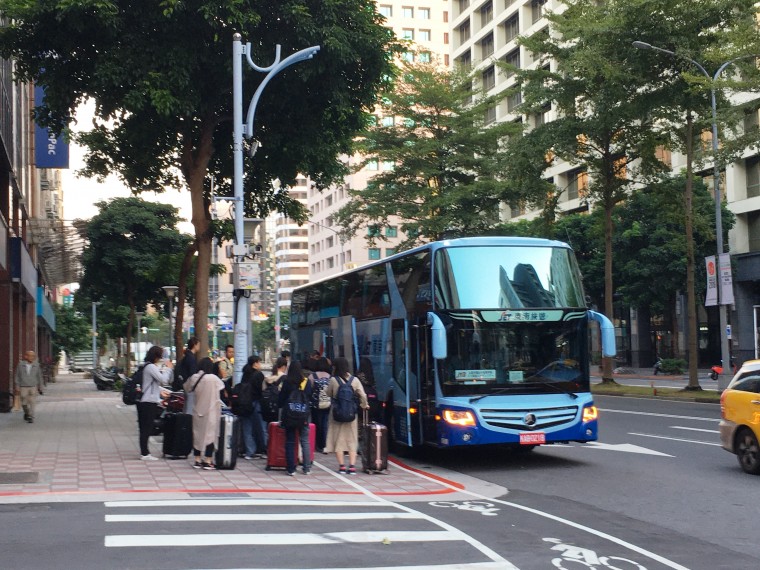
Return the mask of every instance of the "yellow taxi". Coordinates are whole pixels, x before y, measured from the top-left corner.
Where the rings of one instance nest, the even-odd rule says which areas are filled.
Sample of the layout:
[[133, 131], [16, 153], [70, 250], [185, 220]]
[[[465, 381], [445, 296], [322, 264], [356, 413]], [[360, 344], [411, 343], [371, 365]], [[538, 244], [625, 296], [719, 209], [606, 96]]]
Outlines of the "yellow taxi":
[[760, 474], [760, 399], [760, 360], [749, 360], [743, 364], [721, 396], [721, 411], [720, 434], [722, 447], [728, 451], [737, 455], [740, 466], [746, 473], [755, 474]]

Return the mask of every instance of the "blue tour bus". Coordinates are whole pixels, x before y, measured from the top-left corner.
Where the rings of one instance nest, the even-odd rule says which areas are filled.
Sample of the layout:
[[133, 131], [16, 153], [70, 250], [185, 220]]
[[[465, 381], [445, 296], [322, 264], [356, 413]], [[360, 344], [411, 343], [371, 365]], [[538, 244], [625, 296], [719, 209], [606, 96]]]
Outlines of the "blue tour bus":
[[441, 447], [496, 444], [534, 447], [543, 444], [597, 440], [597, 411], [590, 392], [590, 321], [600, 323], [603, 356], [615, 356], [614, 328], [606, 317], [587, 308], [579, 270], [572, 249], [565, 243], [535, 238], [477, 237], [434, 242], [293, 290], [291, 312], [291, 342], [294, 359], [316, 349], [329, 358], [346, 357], [357, 372], [371, 367], [393, 442], [410, 447], [426, 444]]

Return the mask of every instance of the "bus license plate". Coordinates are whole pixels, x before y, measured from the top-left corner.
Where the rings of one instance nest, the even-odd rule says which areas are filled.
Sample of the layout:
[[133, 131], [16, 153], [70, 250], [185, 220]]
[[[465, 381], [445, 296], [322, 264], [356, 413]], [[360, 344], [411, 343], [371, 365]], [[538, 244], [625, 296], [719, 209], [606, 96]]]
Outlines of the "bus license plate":
[[545, 433], [541, 432], [531, 432], [527, 433], [519, 433], [519, 443], [522, 445], [537, 445], [546, 443]]

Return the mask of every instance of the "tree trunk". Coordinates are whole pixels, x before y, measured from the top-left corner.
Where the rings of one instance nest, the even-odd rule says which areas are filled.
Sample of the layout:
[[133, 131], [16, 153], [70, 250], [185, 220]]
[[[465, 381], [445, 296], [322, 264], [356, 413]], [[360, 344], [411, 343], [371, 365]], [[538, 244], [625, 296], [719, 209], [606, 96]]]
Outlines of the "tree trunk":
[[[613, 287], [612, 264], [612, 252], [613, 226], [612, 211], [614, 207], [614, 201], [612, 196], [605, 196], [604, 203], [604, 208], [605, 222], [604, 220], [605, 246], [604, 281], [605, 281], [604, 294], [604, 314], [612, 321], [613, 319]], [[602, 383], [614, 383], [613, 374], [614, 362], [614, 358], [602, 358]]]
[[687, 170], [686, 185], [684, 198], [687, 259], [687, 320], [688, 358], [689, 380], [686, 390], [701, 390], [698, 378], [697, 318], [696, 311], [694, 246], [693, 232], [693, 120], [691, 112], [687, 110], [686, 123], [686, 148]]
[[180, 271], [179, 280], [179, 285], [177, 297], [177, 312], [175, 324], [174, 339], [176, 351], [176, 358], [178, 363], [183, 358], [184, 354], [182, 331], [182, 326], [184, 322], [184, 317], [185, 301], [187, 297], [187, 281], [192, 265], [194, 255], [197, 249], [194, 241], [186, 247]]

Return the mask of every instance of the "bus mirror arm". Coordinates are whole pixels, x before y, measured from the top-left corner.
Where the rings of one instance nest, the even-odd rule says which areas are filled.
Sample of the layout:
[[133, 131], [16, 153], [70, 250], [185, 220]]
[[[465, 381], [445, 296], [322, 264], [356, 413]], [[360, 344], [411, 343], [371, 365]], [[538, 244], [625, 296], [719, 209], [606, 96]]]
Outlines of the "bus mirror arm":
[[427, 324], [431, 326], [432, 354], [434, 359], [439, 360], [447, 359], [447, 336], [445, 328], [439, 317], [435, 313], [429, 312], [427, 314]]
[[595, 311], [590, 310], [588, 311], [590, 319], [591, 319], [599, 323], [601, 332], [602, 350], [602, 357], [614, 357], [616, 354], [616, 347], [614, 326], [610, 320], [604, 315]]

